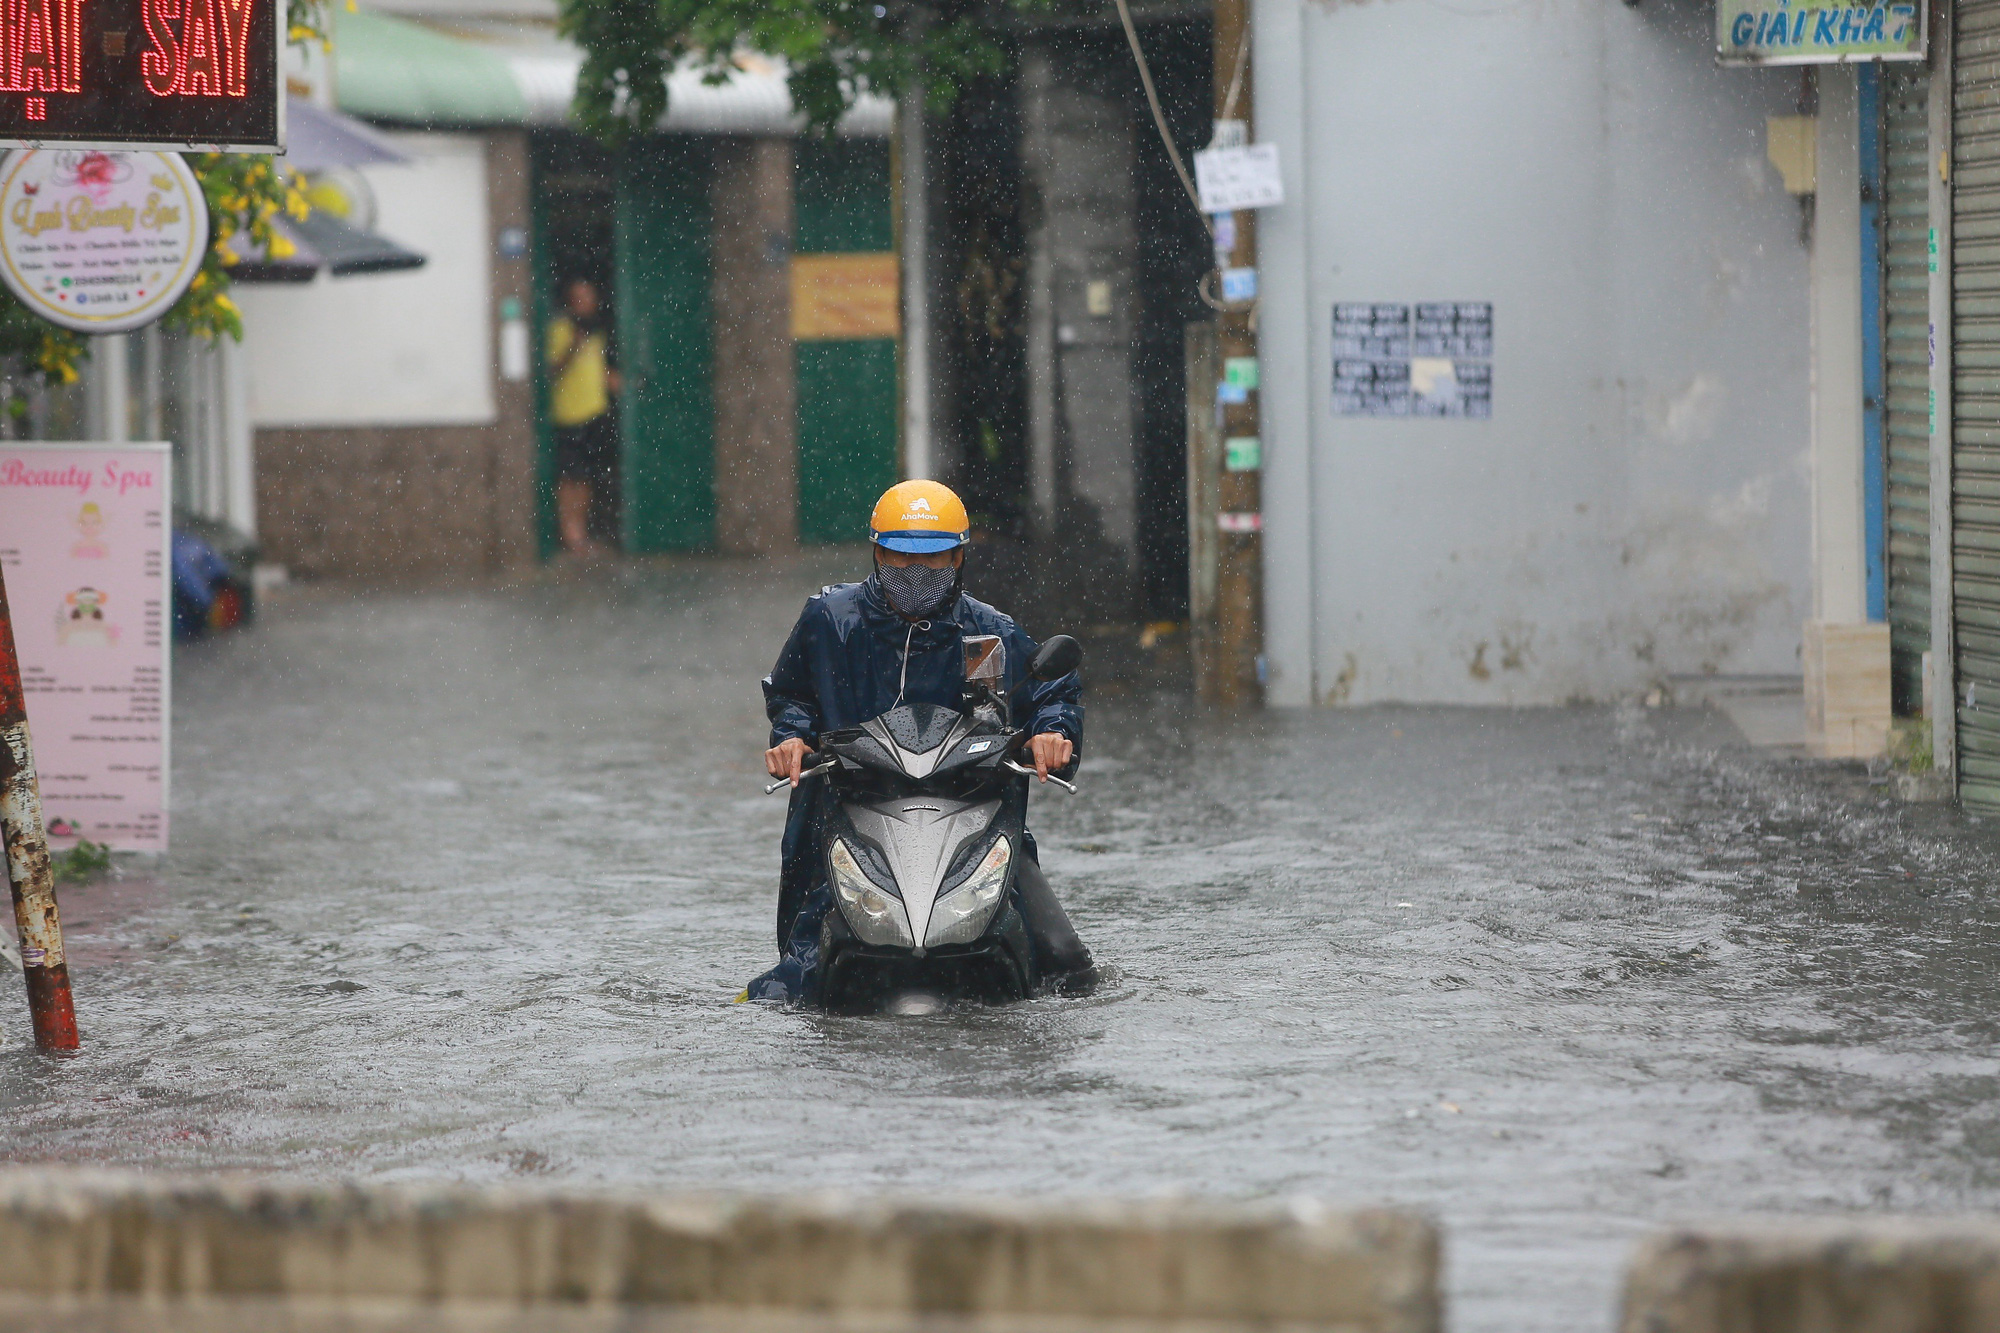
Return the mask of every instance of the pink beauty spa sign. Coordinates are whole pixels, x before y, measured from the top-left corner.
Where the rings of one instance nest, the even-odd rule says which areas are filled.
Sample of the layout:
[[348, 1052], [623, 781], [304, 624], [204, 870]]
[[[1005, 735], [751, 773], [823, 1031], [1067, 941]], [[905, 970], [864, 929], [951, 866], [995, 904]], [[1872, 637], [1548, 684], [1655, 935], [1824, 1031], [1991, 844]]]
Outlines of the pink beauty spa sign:
[[168, 445], [17, 444], [0, 441], [0, 555], [24, 681], [29, 725], [51, 839], [64, 846], [81, 837], [122, 850], [163, 851], [167, 842], [170, 601]]

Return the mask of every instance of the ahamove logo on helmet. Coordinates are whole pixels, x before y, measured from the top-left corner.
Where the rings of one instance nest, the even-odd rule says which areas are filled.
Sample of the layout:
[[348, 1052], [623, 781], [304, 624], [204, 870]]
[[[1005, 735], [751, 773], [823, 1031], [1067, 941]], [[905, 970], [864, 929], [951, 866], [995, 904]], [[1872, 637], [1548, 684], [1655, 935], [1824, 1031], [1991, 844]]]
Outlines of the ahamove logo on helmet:
[[[947, 487], [932, 481], [914, 479], [890, 488], [879, 500], [871, 517], [871, 541], [880, 551], [915, 557], [936, 556], [962, 548], [968, 537], [969, 521], [963, 502]], [[922, 560], [887, 563], [877, 554], [875, 580], [892, 607], [904, 617], [915, 621], [942, 609], [957, 593], [960, 575], [960, 558], [935, 567]]]
[[909, 480], [888, 489], [877, 502], [870, 520], [871, 541], [888, 550], [911, 554], [933, 554], [957, 548], [967, 542], [969, 522], [966, 510], [958, 496], [942, 484], [925, 480]]

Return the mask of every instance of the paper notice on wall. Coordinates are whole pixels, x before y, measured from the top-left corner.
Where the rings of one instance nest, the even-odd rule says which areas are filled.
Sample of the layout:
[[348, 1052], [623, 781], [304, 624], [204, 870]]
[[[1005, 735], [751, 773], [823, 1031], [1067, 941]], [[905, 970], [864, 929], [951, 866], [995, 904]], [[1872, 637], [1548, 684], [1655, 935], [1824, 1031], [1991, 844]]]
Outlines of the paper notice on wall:
[[1277, 145], [1268, 143], [1229, 148], [1211, 148], [1195, 153], [1195, 173], [1201, 211], [1211, 213], [1272, 207], [1284, 202]]
[[1406, 304], [1372, 303], [1340, 303], [1334, 307], [1332, 333], [1333, 369], [1333, 413], [1338, 416], [1392, 417], [1410, 414], [1410, 339], [1411, 307]]
[[1416, 304], [1342, 303], [1334, 306], [1332, 332], [1334, 416], [1488, 418], [1492, 412], [1493, 305], [1485, 302], [1445, 302]]
[[162, 851], [167, 842], [170, 601], [168, 445], [33, 445], [0, 443], [0, 559], [24, 682], [29, 728], [51, 840], [61, 847], [83, 837], [122, 850]]

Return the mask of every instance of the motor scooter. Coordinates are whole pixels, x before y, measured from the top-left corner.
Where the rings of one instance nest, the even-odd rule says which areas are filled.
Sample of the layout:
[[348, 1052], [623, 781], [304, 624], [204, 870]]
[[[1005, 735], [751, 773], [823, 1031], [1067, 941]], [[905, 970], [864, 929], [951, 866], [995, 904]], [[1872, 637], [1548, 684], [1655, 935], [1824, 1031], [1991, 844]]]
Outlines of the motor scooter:
[[[927, 703], [902, 704], [858, 726], [823, 733], [800, 782], [812, 781], [823, 870], [837, 909], [826, 914], [820, 935], [820, 982], [810, 999], [832, 1012], [917, 1011], [957, 1001], [1004, 1003], [1037, 996], [1046, 987], [1020, 909], [1016, 877], [1023, 856], [1026, 797], [1036, 769], [1022, 762], [1028, 732], [1013, 724], [1011, 702], [1000, 692], [1005, 676], [1005, 641], [987, 634], [966, 638], [966, 685], [959, 710]], [[1041, 645], [1025, 671], [1035, 681], [1054, 681], [1078, 668], [1083, 651], [1074, 637], [1057, 634]], [[1073, 796], [1078, 788], [1051, 774], [1049, 781]], [[765, 788], [768, 795], [789, 785], [782, 779]]]

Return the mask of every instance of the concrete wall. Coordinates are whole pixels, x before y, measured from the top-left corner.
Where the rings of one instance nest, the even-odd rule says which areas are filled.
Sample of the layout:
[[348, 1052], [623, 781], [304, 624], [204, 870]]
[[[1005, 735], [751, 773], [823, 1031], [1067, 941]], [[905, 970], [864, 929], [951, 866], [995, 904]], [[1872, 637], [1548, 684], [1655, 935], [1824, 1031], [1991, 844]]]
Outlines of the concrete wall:
[[825, 1316], [881, 1314], [1269, 1322], [1355, 1333], [1437, 1333], [1441, 1326], [1436, 1233], [1420, 1218], [1383, 1209], [1332, 1213], [1309, 1201], [1258, 1207], [1174, 1203], [926, 1204], [822, 1196], [785, 1200], [569, 1191], [290, 1187], [54, 1171], [0, 1172], [0, 1312], [10, 1328], [34, 1327], [20, 1317], [50, 1307], [19, 1297], [167, 1297], [321, 1298], [349, 1302], [445, 1302], [459, 1328], [478, 1302], [504, 1302], [482, 1326], [535, 1330], [534, 1303], [748, 1309]]
[[427, 256], [420, 270], [332, 278], [322, 274], [309, 286], [270, 285], [240, 289], [246, 324], [252, 421], [258, 427], [489, 423], [498, 410], [490, 371], [495, 334], [487, 313], [493, 272], [487, 140], [472, 134], [397, 133], [388, 135], [412, 161], [359, 169], [377, 199], [376, 231]]
[[[404, 578], [480, 574], [517, 566], [535, 559], [535, 433], [532, 383], [500, 380], [495, 349], [501, 304], [510, 298], [531, 310], [531, 278], [525, 258], [499, 258], [496, 240], [503, 229], [529, 227], [529, 168], [525, 134], [501, 130], [484, 136], [411, 136], [405, 141], [450, 145], [450, 163], [478, 162], [478, 177], [442, 167], [432, 185], [457, 199], [439, 206], [442, 214], [456, 217], [468, 199], [476, 205], [473, 224], [450, 236], [431, 236], [416, 225], [425, 194], [415, 189], [382, 192], [380, 230], [425, 251], [430, 263], [416, 273], [324, 279], [304, 292], [268, 288], [246, 299], [246, 344], [251, 348], [260, 533], [268, 557], [305, 576]], [[433, 397], [422, 401], [405, 371], [380, 371], [371, 359], [414, 338], [432, 344]], [[435, 316], [406, 309], [402, 299], [434, 269], [447, 277]], [[364, 355], [349, 353], [349, 342], [382, 344]]]
[[1989, 1220], [1852, 1219], [1823, 1221], [1788, 1219], [1760, 1224], [1725, 1224], [1656, 1237], [1642, 1246], [1629, 1271], [1620, 1329], [1625, 1333], [1980, 1333], [2000, 1326], [2000, 1226]]
[[715, 543], [728, 554], [761, 555], [796, 547], [798, 496], [797, 376], [791, 325], [790, 263], [794, 231], [794, 155], [790, 138], [729, 136], [716, 139], [710, 191], [713, 269], [711, 287], [714, 435]]
[[[1534, 703], [1616, 695], [1673, 672], [1795, 672], [1810, 586], [1807, 258], [1796, 205], [1765, 158], [1765, 116], [1795, 111], [1797, 72], [1716, 69], [1708, 10], [1691, 0], [1625, 5], [1576, 0], [1470, 10], [1399, 0], [1368, 6], [1277, 0], [1256, 7], [1257, 137], [1280, 145], [1288, 203], [1261, 214], [1266, 634], [1276, 704], [1385, 700]], [[1390, 419], [1332, 415], [1331, 313], [1335, 302], [1493, 302], [1496, 340], [1491, 420]]]

